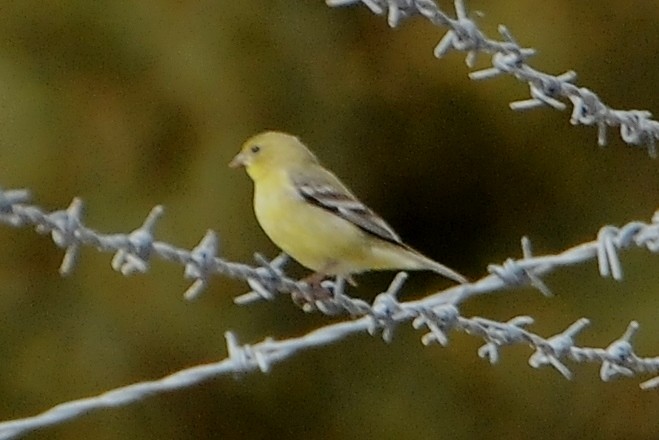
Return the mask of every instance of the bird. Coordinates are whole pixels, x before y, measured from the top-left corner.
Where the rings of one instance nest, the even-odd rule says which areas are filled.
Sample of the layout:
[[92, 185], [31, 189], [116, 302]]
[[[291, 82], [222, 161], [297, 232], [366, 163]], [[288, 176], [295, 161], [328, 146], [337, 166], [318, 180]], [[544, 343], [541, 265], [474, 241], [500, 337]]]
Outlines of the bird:
[[233, 168], [244, 167], [254, 184], [253, 205], [256, 218], [262, 229], [274, 244], [299, 263], [314, 272], [305, 281], [318, 284], [327, 277], [342, 277], [354, 284], [353, 275], [369, 271], [390, 270], [426, 270], [435, 272], [458, 283], [467, 283], [467, 279], [457, 272], [427, 257], [403, 242], [397, 233], [383, 219], [354, 196], [335, 174], [323, 167], [314, 154], [296, 136], [278, 131], [267, 131], [251, 137], [245, 141], [239, 152], [228, 165]]

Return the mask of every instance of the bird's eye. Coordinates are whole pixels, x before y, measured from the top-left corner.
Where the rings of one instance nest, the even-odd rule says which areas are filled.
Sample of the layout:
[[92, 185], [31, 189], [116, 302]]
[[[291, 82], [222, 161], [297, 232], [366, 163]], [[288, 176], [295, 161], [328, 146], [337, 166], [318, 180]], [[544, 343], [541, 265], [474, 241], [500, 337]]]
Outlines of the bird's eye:
[[261, 147], [257, 145], [255, 145], [250, 148], [250, 149], [252, 153], [258, 153], [261, 149]]

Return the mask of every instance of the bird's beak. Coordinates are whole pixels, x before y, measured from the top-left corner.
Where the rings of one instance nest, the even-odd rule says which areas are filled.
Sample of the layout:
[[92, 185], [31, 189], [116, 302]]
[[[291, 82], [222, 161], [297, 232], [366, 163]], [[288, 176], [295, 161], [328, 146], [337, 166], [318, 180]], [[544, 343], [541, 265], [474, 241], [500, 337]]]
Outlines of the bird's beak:
[[234, 168], [247, 165], [246, 164], [246, 156], [241, 152], [234, 157], [228, 165], [229, 167]]

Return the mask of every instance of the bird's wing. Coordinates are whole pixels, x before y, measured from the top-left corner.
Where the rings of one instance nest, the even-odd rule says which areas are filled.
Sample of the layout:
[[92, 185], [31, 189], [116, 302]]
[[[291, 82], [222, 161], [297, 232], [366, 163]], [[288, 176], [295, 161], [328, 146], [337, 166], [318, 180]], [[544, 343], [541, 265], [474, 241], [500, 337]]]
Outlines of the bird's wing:
[[356, 198], [332, 173], [317, 165], [313, 165], [314, 170], [306, 168], [291, 172], [290, 177], [295, 188], [302, 198], [312, 204], [336, 215], [352, 223], [361, 229], [383, 240], [398, 244], [403, 244], [400, 238], [395, 232], [385, 221]]

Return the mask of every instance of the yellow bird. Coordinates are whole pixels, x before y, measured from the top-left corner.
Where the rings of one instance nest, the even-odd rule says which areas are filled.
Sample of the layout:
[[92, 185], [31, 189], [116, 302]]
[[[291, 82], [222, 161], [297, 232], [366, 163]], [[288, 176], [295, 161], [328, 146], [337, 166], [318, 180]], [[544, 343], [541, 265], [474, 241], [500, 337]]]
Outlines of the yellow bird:
[[327, 276], [342, 276], [351, 281], [351, 275], [373, 270], [430, 270], [460, 283], [468, 282], [465, 277], [445, 266], [432, 260], [405, 244], [391, 227], [375, 213], [357, 199], [335, 175], [320, 165], [313, 153], [296, 137], [286, 133], [270, 131], [254, 136], [247, 140], [229, 165], [233, 167], [244, 166], [254, 183], [254, 210], [259, 224], [271, 240], [286, 253], [303, 265], [316, 273], [307, 279], [313, 283], [317, 283]]

